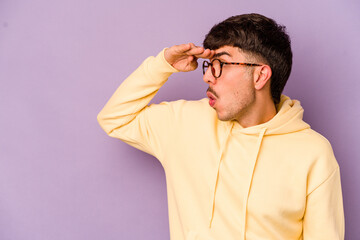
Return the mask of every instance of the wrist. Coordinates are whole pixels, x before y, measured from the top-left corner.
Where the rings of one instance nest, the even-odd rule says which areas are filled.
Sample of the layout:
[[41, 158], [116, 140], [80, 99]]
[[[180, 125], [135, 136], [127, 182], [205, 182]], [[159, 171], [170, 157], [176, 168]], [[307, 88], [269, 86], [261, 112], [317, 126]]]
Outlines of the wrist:
[[165, 48], [164, 51], [164, 58], [167, 63], [172, 66], [173, 66], [172, 63], [173, 65], [173, 61], [171, 61], [171, 58], [169, 52], [169, 48]]
[[174, 73], [175, 72], [179, 72], [179, 70], [174, 67], [167, 58], [166, 55], [166, 53], [169, 48], [164, 48], [159, 54], [158, 58], [162, 59], [162, 61], [167, 67], [165, 68], [169, 69], [167, 70]]

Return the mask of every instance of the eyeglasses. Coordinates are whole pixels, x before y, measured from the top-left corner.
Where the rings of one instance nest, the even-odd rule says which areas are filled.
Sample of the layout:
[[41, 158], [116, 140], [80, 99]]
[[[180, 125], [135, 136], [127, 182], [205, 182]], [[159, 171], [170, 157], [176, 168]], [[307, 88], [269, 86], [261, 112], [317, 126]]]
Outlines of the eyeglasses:
[[224, 64], [229, 65], [233, 65], [252, 66], [263, 66], [259, 64], [248, 63], [230, 62], [223, 62], [218, 59], [215, 59], [210, 62], [206, 61], [203, 62], [203, 67], [202, 65], [203, 70], [203, 74], [205, 74], [210, 65], [211, 67], [211, 71], [212, 75], [216, 78], [218, 78], [221, 76], [222, 72], [222, 68]]

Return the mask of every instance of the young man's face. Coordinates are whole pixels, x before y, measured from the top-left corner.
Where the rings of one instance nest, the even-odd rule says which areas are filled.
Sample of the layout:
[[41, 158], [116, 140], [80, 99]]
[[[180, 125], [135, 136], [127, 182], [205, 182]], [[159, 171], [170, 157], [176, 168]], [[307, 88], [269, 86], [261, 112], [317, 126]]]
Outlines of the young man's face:
[[[250, 111], [255, 102], [255, 92], [253, 74], [254, 67], [251, 67], [239, 65], [231, 65], [223, 64], [221, 76], [215, 79], [211, 72], [211, 67], [208, 68], [203, 77], [204, 81], [209, 84], [207, 94], [210, 100], [209, 103], [216, 111], [219, 119], [223, 121], [232, 120], [238, 120]], [[239, 62], [246, 63], [247, 61], [244, 54], [237, 47], [225, 46], [215, 50], [215, 55], [213, 59], [218, 59], [223, 62]]]

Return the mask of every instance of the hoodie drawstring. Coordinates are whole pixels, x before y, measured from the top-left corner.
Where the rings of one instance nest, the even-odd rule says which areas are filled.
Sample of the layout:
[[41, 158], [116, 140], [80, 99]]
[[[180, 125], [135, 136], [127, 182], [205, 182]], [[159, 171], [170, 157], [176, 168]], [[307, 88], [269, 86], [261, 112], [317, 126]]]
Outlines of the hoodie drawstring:
[[257, 161], [260, 151], [263, 138], [267, 129], [268, 128], [264, 128], [260, 131], [256, 146], [256, 152], [254, 157], [254, 161], [252, 161], [252, 171], [251, 176], [248, 183], [247, 192], [245, 196], [244, 206], [243, 207], [243, 229], [242, 231], [244, 235], [243, 234], [243, 239], [246, 239], [246, 222], [247, 210], [248, 200], [250, 192], [252, 182], [254, 175], [255, 170]]
[[[252, 166], [252, 174], [250, 180], [249, 178], [248, 189], [246, 196], [245, 194], [246, 199], [245, 199], [244, 203], [243, 228], [244, 238], [245, 240], [246, 216], [246, 212], [247, 204], [251, 186], [252, 181], [257, 160], [260, 150], [262, 141], [264, 136], [267, 129], [268, 128], [263, 128], [259, 134], [259, 135], [256, 146], [256, 152], [254, 157], [254, 161], [252, 161], [253, 165]], [[211, 228], [212, 221], [214, 216], [216, 192], [218, 183], [220, 167], [221, 165], [223, 153], [227, 142], [230, 136], [231, 131], [234, 125], [232, 125], [229, 129], [226, 135], [226, 137], [222, 143], [220, 147], [219, 162], [217, 170], [217, 173], [214, 185], [212, 202], [211, 203], [211, 214], [210, 219], [209, 228]]]
[[219, 175], [220, 166], [222, 161], [222, 157], [227, 141], [228, 140], [232, 129], [234, 125], [233, 123], [232, 125], [228, 130], [226, 136], [220, 146], [219, 162], [218, 164], [217, 173], [214, 185], [212, 203], [211, 201], [210, 207], [211, 205], [211, 215], [209, 221], [210, 221], [209, 226], [210, 229], [211, 227], [211, 226], [214, 214], [215, 206], [215, 198], [216, 194], [217, 186]]

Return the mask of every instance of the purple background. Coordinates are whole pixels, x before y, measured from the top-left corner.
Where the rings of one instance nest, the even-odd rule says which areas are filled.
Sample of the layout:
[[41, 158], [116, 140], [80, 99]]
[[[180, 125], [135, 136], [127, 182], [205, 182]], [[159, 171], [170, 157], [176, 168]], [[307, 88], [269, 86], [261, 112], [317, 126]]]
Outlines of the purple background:
[[[305, 111], [305, 119], [312, 127], [330, 140], [341, 169], [346, 221], [346, 239], [357, 239], [360, 235], [360, 184], [359, 126], [360, 108], [359, 85], [360, 47], [360, 1], [330, 1], [326, 0], [286, 1], [189, 1], [137, 1], [64, 0], [58, 1], [36, 0], [31, 1], [0, 0], [0, 239], [5, 240], [35, 239], [39, 240], [116, 239], [169, 239], [165, 175], [161, 165], [156, 159], [107, 136], [101, 129], [96, 120], [97, 114], [118, 86], [147, 56], [156, 54], [166, 46], [190, 42], [201, 44], [205, 35], [212, 25], [232, 15], [253, 12], [257, 12], [273, 18], [286, 26], [291, 37], [294, 56], [294, 67], [284, 93], [301, 101]], [[198, 99], [204, 97], [206, 88], [199, 69], [194, 72], [174, 74], [170, 80], [159, 92], [154, 101], [184, 99]]]

